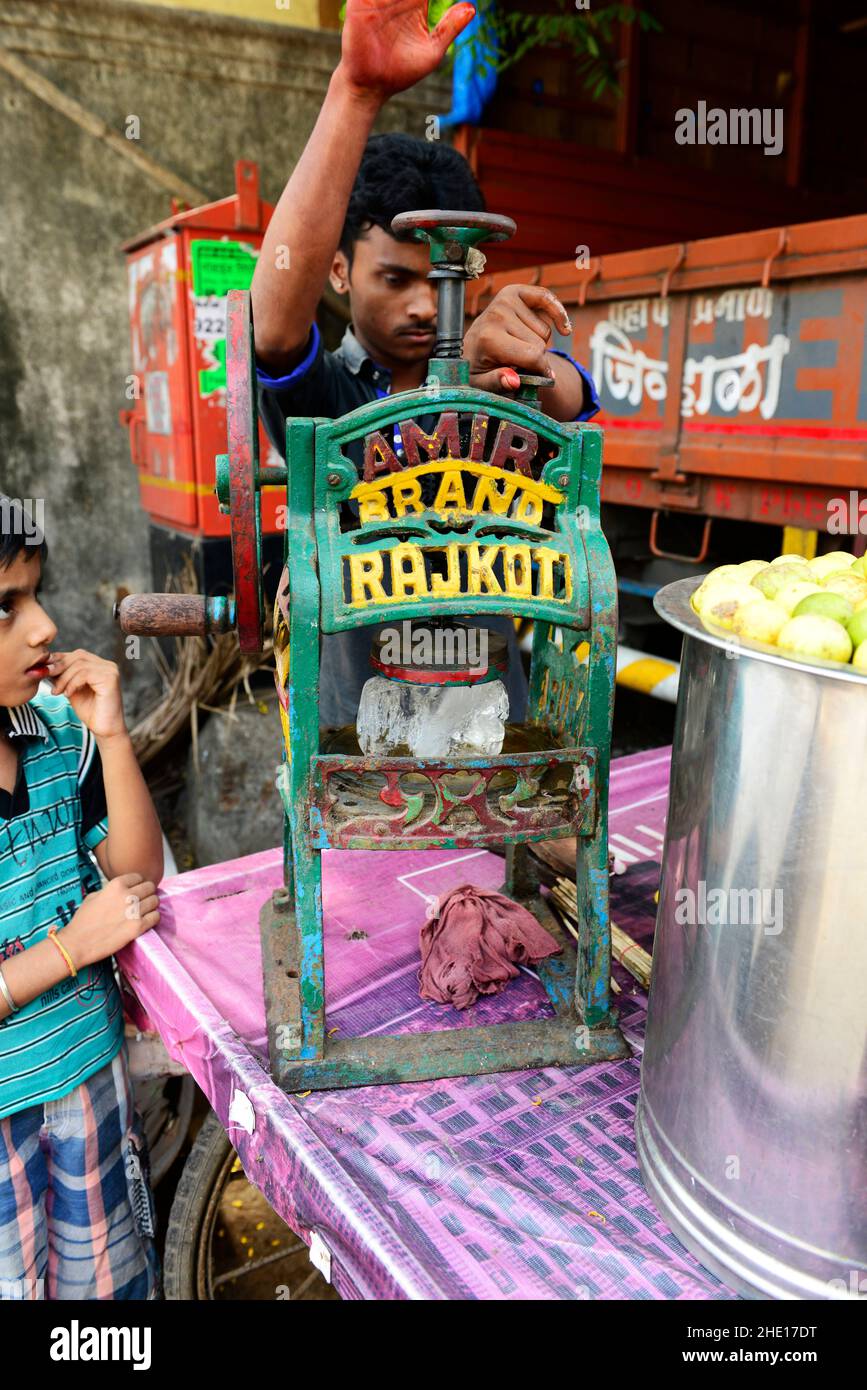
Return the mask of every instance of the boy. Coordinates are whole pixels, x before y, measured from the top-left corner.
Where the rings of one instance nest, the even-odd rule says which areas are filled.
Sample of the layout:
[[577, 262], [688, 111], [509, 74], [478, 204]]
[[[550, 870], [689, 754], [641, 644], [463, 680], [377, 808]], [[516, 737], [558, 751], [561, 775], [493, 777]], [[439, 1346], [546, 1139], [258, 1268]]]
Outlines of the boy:
[[[299, 415], [337, 417], [368, 401], [423, 385], [435, 341], [436, 299], [427, 244], [396, 239], [390, 232], [391, 220], [398, 212], [426, 208], [483, 210], [484, 199], [466, 160], [450, 146], [402, 135], [368, 136], [378, 112], [392, 94], [410, 87], [436, 69], [450, 44], [475, 15], [472, 4], [453, 5], [432, 32], [427, 31], [427, 0], [347, 0], [341, 55], [315, 126], [266, 230], [251, 289], [262, 420], [275, 447], [284, 454], [286, 418]], [[572, 332], [566, 309], [547, 288], [511, 284], [500, 292], [466, 332], [463, 352], [471, 364], [471, 385], [504, 394], [518, 387], [517, 371], [551, 377], [556, 384], [540, 392], [540, 406], [556, 420], [588, 420], [600, 408], [591, 377], [568, 353], [547, 347], [554, 326], [564, 335]], [[320, 721], [328, 726], [354, 722], [362, 686], [371, 673], [368, 659], [373, 629], [364, 627], [326, 637], [322, 643]], [[336, 353], [325, 351], [313, 316], [327, 280], [338, 294], [351, 294], [352, 323]], [[509, 618], [488, 620], [510, 639], [508, 687], [512, 720], [525, 718], [527, 686]]]
[[[143, 1132], [133, 1104], [119, 995], [110, 956], [159, 921], [156, 886], [163, 872], [162, 833], [125, 727], [117, 666], [85, 651], [49, 652], [58, 632], [37, 599], [46, 549], [41, 533], [22, 532], [20, 504], [0, 497], [0, 1299], [151, 1299], [158, 1295], [160, 1270], [153, 1245], [154, 1221]], [[92, 851], [109, 883], [102, 889], [87, 851]], [[39, 690], [42, 680], [51, 681], [52, 695]]]

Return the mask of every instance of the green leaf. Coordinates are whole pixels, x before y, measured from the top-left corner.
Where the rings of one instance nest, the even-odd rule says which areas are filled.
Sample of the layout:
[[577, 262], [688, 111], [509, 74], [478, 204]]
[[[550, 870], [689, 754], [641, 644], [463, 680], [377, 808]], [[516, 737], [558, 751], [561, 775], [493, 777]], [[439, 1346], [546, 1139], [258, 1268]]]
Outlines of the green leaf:
[[[476, 35], [467, 41], [470, 59], [483, 74], [492, 70], [504, 74], [535, 48], [544, 47], [560, 48], [573, 56], [582, 85], [597, 100], [608, 92], [618, 100], [623, 96], [616, 74], [624, 66], [617, 49], [617, 25], [638, 22], [642, 31], [662, 32], [662, 26], [648, 10], [618, 2], [575, 13], [573, 0], [555, 0], [557, 13], [539, 15], [520, 10], [507, 11], [493, 0], [476, 0], [477, 12], [486, 20], [487, 34], [482, 41]], [[436, 24], [454, 0], [429, 0], [429, 23]], [[453, 58], [454, 44], [448, 54]]]

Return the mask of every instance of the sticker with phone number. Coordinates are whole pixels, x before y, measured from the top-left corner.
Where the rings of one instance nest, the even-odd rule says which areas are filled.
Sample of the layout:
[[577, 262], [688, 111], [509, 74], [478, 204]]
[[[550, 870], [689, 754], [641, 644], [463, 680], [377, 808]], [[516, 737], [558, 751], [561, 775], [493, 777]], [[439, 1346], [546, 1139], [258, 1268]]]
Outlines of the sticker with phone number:
[[206, 295], [194, 297], [194, 338], [204, 340], [213, 340], [225, 338], [227, 330], [226, 296]]

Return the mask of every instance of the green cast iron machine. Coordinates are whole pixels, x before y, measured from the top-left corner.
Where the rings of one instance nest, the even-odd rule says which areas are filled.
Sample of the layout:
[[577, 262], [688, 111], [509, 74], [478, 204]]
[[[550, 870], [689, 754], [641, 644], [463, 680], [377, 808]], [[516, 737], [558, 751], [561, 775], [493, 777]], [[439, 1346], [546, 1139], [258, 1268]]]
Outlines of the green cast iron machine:
[[[244, 651], [261, 651], [265, 633], [259, 497], [264, 485], [286, 489], [285, 563], [274, 612], [274, 642], [285, 750], [278, 782], [284, 806], [284, 881], [259, 918], [271, 1073], [290, 1092], [559, 1065], [579, 1065], [629, 1054], [611, 1009], [607, 810], [616, 646], [616, 582], [610, 551], [599, 525], [602, 432], [593, 425], [556, 422], [538, 409], [538, 392], [548, 379], [524, 376], [513, 400], [472, 388], [462, 351], [465, 283], [485, 263], [478, 244], [514, 233], [512, 220], [488, 214], [437, 210], [401, 214], [392, 231], [428, 240], [438, 293], [437, 339], [425, 386], [370, 402], [337, 419], [293, 418], [287, 422], [285, 468], [259, 466], [256, 388], [249, 293], [231, 292], [228, 309], [228, 454], [217, 459], [217, 493], [231, 518], [235, 600], [189, 595], [140, 595], [125, 599], [118, 613], [124, 631], [152, 634], [202, 634], [235, 628]], [[322, 850], [439, 849], [505, 849], [504, 892], [527, 907], [561, 943], [562, 950], [536, 967], [554, 1011], [550, 1018], [393, 1036], [334, 1038], [326, 1026], [322, 894]], [[534, 619], [528, 714], [522, 725], [504, 718], [495, 742], [422, 756], [402, 732], [382, 742], [382, 710], [342, 730], [319, 729], [320, 637], [362, 627], [377, 630], [371, 668], [376, 699], [400, 686], [390, 710], [415, 712], [415, 729], [437, 726], [413, 700], [438, 699], [450, 685], [459, 701], [501, 672], [502, 657], [415, 667], [405, 650], [398, 662], [382, 660], [382, 637], [390, 625], [411, 638], [496, 614]], [[531, 842], [576, 836], [576, 881], [581, 918], [577, 943], [564, 935], [541, 894]]]

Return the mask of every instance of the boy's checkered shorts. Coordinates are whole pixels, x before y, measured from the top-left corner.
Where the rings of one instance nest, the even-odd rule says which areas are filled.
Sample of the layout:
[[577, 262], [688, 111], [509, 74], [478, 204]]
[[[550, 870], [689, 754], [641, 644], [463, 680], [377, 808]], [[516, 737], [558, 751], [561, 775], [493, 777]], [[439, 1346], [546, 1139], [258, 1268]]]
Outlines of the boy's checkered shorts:
[[99, 1300], [148, 1300], [160, 1297], [161, 1269], [154, 1244], [155, 1216], [149, 1181], [147, 1149], [140, 1118], [135, 1110], [124, 1042], [116, 1058], [67, 1095], [0, 1119], [0, 1299]]

